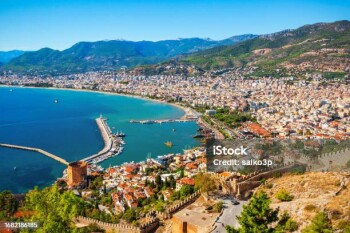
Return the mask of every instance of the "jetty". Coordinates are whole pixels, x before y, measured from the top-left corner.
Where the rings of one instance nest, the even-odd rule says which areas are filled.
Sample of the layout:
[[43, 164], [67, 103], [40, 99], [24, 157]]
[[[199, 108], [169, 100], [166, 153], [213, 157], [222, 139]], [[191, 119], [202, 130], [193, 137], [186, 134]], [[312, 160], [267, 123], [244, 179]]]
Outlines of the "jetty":
[[129, 123], [133, 123], [148, 124], [160, 124], [165, 123], [182, 122], [188, 122], [195, 121], [198, 119], [194, 118], [192, 119], [172, 119], [156, 120], [130, 120]]
[[[96, 122], [104, 142], [104, 146], [102, 150], [97, 153], [83, 159], [80, 160], [89, 163], [98, 163], [93, 161], [96, 159], [100, 160], [97, 162], [99, 162], [110, 157], [114, 153], [120, 153], [121, 151], [120, 147], [119, 147], [121, 143], [120, 137], [118, 142], [117, 138], [119, 138], [115, 135], [114, 135], [106, 122], [107, 119], [100, 116], [100, 117], [96, 119]], [[100, 159], [103, 158], [105, 159]]]
[[[122, 145], [126, 143], [121, 139], [126, 135], [113, 134], [111, 130], [106, 122], [107, 119], [101, 116], [95, 120], [96, 122], [104, 142], [104, 146], [102, 150], [97, 153], [80, 160], [80, 161], [84, 161], [91, 164], [91, 163], [95, 164], [100, 162], [113, 156], [117, 155], [121, 153], [123, 149]], [[15, 149], [31, 151], [40, 153], [53, 159], [63, 164], [68, 166], [69, 162], [58, 156], [41, 149], [23, 146], [7, 144], [0, 144], [0, 147], [5, 147]]]
[[41, 149], [37, 148], [28, 147], [24, 146], [13, 145], [9, 144], [0, 144], [1, 147], [3, 147], [15, 149], [30, 151], [36, 152], [42, 154], [51, 158], [63, 164], [68, 166], [69, 163], [65, 160], [62, 158], [58, 156]]

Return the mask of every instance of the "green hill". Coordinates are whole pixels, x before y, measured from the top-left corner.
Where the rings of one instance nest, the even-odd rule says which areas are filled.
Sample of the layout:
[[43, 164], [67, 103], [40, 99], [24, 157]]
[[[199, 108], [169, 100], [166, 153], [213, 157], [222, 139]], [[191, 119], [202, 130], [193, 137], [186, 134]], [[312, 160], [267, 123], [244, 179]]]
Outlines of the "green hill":
[[[332, 23], [321, 23], [310, 25], [306, 25], [294, 30], [287, 30], [272, 34], [264, 35], [229, 46], [221, 46], [198, 52], [185, 57], [162, 64], [164, 66], [171, 64], [194, 67], [198, 70], [206, 71], [211, 70], [216, 70], [224, 68], [241, 67], [258, 67], [254, 74], [259, 75], [271, 75], [276, 74], [276, 69], [283, 74], [289, 74], [296, 75], [299, 73], [312, 72], [316, 71], [345, 74], [349, 72], [350, 62], [350, 21], [339, 21]], [[160, 70], [159, 66], [154, 68]]]
[[56, 74], [115, 69], [125, 66], [131, 67], [148, 64], [154, 64], [172, 58], [181, 54], [191, 53], [221, 45], [232, 44], [255, 37], [254, 35], [244, 35], [220, 41], [216, 41], [205, 39], [196, 38], [160, 41], [156, 42], [146, 41], [135, 42], [118, 40], [91, 42], [81, 42], [76, 44], [70, 48], [62, 51], [54, 50], [47, 48], [32, 52], [28, 52], [12, 60], [1, 68], [3, 70], [10, 70], [14, 72], [35, 74], [48, 73]]

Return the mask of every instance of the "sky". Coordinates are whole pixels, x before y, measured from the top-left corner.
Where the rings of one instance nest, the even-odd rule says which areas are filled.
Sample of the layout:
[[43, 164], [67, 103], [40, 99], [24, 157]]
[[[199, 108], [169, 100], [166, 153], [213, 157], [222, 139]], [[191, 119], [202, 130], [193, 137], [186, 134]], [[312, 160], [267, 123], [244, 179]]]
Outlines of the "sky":
[[77, 42], [120, 39], [136, 41], [145, 40], [155, 41], [169, 39], [197, 37], [204, 38], [209, 38], [217, 40], [248, 33], [257, 34], [265, 34], [299, 27], [303, 25], [319, 22], [331, 22], [339, 20], [350, 20], [350, 0], [264, 0], [224, 0], [220, 1], [206, 0], [148, 0], [61, 0], [0, 0], [0, 51], [6, 51], [15, 49], [26, 50], [35, 50], [45, 47], [61, 50], [69, 48]]

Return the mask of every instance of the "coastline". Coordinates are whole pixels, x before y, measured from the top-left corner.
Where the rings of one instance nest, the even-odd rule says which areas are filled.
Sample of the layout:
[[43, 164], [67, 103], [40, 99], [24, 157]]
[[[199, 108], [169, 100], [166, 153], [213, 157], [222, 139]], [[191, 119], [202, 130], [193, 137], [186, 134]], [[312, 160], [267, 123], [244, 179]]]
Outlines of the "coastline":
[[[146, 97], [142, 97], [134, 95], [121, 94], [117, 93], [101, 91], [84, 90], [67, 88], [56, 88], [34, 87], [19, 86], [13, 85], [11, 86], [7, 85], [0, 85], [0, 88], [3, 87], [4, 94], [12, 88], [14, 92], [16, 92], [16, 88], [22, 88], [23, 91], [27, 88], [36, 88], [44, 90], [44, 89], [59, 90], [75, 91], [83, 93], [84, 92], [90, 92], [97, 93], [110, 96], [114, 95], [117, 96], [117, 95], [122, 96], [129, 97], [146, 100], [146, 101], [153, 101], [154, 103], [167, 104], [168, 104], [177, 108], [175, 110], [180, 108], [180, 109], [184, 111], [175, 111], [175, 114], [170, 114], [169, 116], [165, 116], [162, 118], [171, 119], [177, 119], [181, 117], [185, 117], [181, 115], [186, 115], [186, 111], [185, 111], [183, 106], [181, 106], [181, 107], [177, 105], [172, 103], [168, 103], [164, 101], [152, 99]], [[103, 142], [104, 146], [102, 146], [101, 150], [104, 150], [106, 143], [103, 136], [101, 134], [101, 141]], [[97, 95], [95, 96], [91, 96], [91, 99], [97, 98], [101, 98], [101, 95]], [[152, 108], [154, 107], [152, 103], [148, 102], [148, 106]], [[148, 117], [151, 118], [157, 118], [157, 115], [152, 115]], [[134, 161], [139, 161], [136, 157], [136, 160], [132, 159], [127, 162]], [[61, 177], [62, 171], [59, 175], [54, 177], [58, 178]], [[162, 153], [155, 154], [157, 155], [161, 155], [166, 154], [166, 152]], [[58, 93], [50, 96], [60, 95], [62, 94]], [[18, 89], [18, 93], [23, 92], [19, 89]], [[147, 102], [143, 103], [141, 101], [140, 105], [147, 103]], [[159, 144], [163, 147], [166, 147], [162, 144], [164, 143]], [[163, 142], [163, 138], [159, 141]], [[143, 161], [145, 159], [141, 159], [140, 161]], [[72, 96], [75, 93], [71, 93]], [[101, 166], [105, 168], [105, 166], [101, 165]], [[128, 100], [126, 99], [125, 99], [126, 102]], [[154, 104], [155, 107], [157, 105], [155, 104]], [[26, 90], [30, 91], [30, 89]], [[102, 98], [106, 98], [104, 97], [102, 96]], [[123, 99], [119, 98], [122, 100], [123, 102]], [[124, 124], [128, 124], [127, 122]], [[188, 135], [190, 135], [189, 132]], [[51, 105], [51, 100], [50, 103]], [[167, 105], [162, 105], [165, 106]], [[171, 127], [173, 126], [168, 126]], [[98, 151], [94, 152], [95, 153]]]
[[[114, 92], [97, 90], [98, 91], [83, 89], [68, 88], [48, 87], [42, 87], [26, 86], [6, 85], [0, 84], [0, 87], [4, 87], [23, 88], [46, 89], [51, 90], [63, 90], [70, 91], [83, 92], [94, 93], [110, 95], [120, 96], [139, 99], [144, 100], [150, 101], [163, 104], [167, 104], [182, 110], [185, 114], [178, 119], [185, 119], [190, 116], [194, 115], [199, 116], [199, 113], [197, 112], [193, 109], [189, 107], [186, 107], [176, 103], [170, 103], [162, 100], [149, 98], [149, 97], [142, 96], [129, 94], [119, 93]], [[148, 119], [151, 120], [153, 119]]]

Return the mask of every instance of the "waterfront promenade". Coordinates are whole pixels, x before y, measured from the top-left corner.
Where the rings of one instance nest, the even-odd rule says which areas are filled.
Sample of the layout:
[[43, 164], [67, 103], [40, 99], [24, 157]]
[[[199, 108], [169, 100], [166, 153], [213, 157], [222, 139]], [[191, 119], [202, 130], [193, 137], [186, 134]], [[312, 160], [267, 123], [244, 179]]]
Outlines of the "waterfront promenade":
[[31, 151], [39, 153], [49, 157], [63, 164], [68, 166], [69, 163], [67, 161], [60, 157], [48, 152], [38, 148], [35, 148], [22, 146], [7, 144], [0, 144], [1, 147], [5, 147], [15, 149]]

